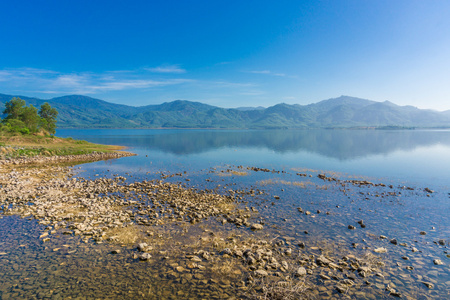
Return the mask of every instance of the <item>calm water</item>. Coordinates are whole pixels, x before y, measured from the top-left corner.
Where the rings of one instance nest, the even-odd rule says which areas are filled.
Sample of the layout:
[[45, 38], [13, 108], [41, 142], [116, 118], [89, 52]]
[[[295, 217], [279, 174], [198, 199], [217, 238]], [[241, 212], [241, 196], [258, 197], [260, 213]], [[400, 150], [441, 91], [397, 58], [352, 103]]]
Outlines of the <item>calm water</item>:
[[230, 131], [208, 130], [58, 130], [57, 135], [63, 137], [71, 137], [97, 143], [127, 146], [133, 152], [140, 156], [114, 162], [115, 168], [125, 167], [130, 171], [147, 170], [151, 168], [163, 168], [169, 171], [186, 168], [194, 170], [229, 164], [281, 169], [303, 168], [339, 172], [357, 176], [364, 176], [446, 188], [450, 185], [450, 131], [413, 130], [393, 131], [369, 130], [332, 130]]
[[[386, 247], [388, 252], [379, 256], [385, 261], [384, 278], [370, 277], [371, 285], [362, 287], [377, 298], [390, 298], [385, 286], [395, 284], [397, 290], [416, 299], [450, 299], [450, 260], [449, 256], [450, 225], [450, 131], [411, 130], [403, 131], [326, 130], [276, 131], [162, 130], [57, 130], [57, 136], [81, 139], [96, 143], [127, 146], [137, 156], [77, 166], [78, 174], [85, 178], [118, 174], [128, 177], [128, 181], [159, 178], [161, 173], [172, 174], [187, 171], [183, 178], [175, 177], [165, 179], [201, 188], [260, 188], [266, 191], [264, 195], [246, 198], [246, 205], [258, 207], [259, 215], [255, 218], [266, 223], [264, 233], [276, 237], [301, 239], [309, 245], [332, 244], [362, 256], [370, 249]], [[83, 244], [74, 236], [71, 241], [64, 237], [59, 243], [73, 244], [78, 250], [69, 260], [36, 241], [42, 227], [26, 225], [31, 222], [10, 217], [0, 218], [0, 226], [9, 229], [0, 232], [0, 244], [6, 252], [14, 253], [6, 263], [0, 256], [0, 266], [6, 270], [3, 283], [3, 295], [10, 298], [28, 298], [29, 292], [37, 290], [52, 299], [56, 294], [62, 298], [84, 295], [91, 299], [103, 289], [108, 297], [129, 298], [133, 295], [149, 295], [150, 291], [161, 293], [166, 298], [218, 298], [212, 291], [188, 281], [170, 279], [163, 276], [167, 271], [164, 264], [156, 264], [146, 269], [132, 261], [124, 250], [124, 256], [94, 255], [109, 252], [108, 245]], [[316, 178], [320, 172], [341, 180], [364, 179], [394, 187], [357, 187], [349, 185], [344, 190], [341, 186]], [[378, 238], [380, 234], [407, 243], [407, 247], [395, 246]], [[364, 230], [348, 230], [347, 226], [362, 219], [367, 226]], [[273, 169], [281, 172], [250, 172], [246, 167], [253, 167]], [[246, 176], [223, 173], [226, 169], [246, 172]], [[315, 215], [311, 218], [297, 212], [299, 206]], [[421, 281], [433, 282], [434, 289], [427, 289]], [[430, 195], [423, 191], [426, 186], [436, 191]], [[434, 258], [442, 260], [444, 265], [433, 265]], [[74, 288], [61, 288], [68, 281]], [[411, 255], [411, 247], [415, 247], [420, 251]], [[281, 196], [273, 207], [274, 195]], [[437, 243], [441, 238], [447, 242], [444, 246]], [[307, 177], [297, 176], [298, 172], [306, 173]], [[405, 266], [413, 266], [414, 270], [406, 270]], [[211, 221], [208, 226], [220, 226]], [[420, 235], [419, 231], [426, 231], [428, 235]], [[229, 225], [230, 232], [237, 229]]]

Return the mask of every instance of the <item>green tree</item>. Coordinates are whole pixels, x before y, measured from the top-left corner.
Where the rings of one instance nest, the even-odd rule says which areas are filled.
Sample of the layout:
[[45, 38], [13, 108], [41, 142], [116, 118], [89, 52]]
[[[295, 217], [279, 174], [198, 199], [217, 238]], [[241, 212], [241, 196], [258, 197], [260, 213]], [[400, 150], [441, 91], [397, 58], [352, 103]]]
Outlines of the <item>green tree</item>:
[[5, 122], [10, 119], [19, 119], [23, 112], [25, 105], [25, 101], [19, 98], [14, 97], [9, 101], [5, 103], [5, 109], [2, 113], [7, 114], [6, 118], [2, 121]]
[[54, 108], [52, 108], [47, 102], [43, 104], [42, 104], [39, 111], [39, 116], [42, 118], [41, 123], [41, 127], [49, 132], [49, 133], [54, 134], [56, 131], [56, 126], [58, 111]]
[[19, 132], [23, 134], [29, 134], [30, 132], [28, 128], [26, 127], [25, 123], [18, 119], [9, 119], [5, 121], [4, 124], [3, 128], [7, 131], [12, 132]]
[[40, 117], [39, 117], [37, 108], [30, 104], [30, 105], [23, 108], [22, 113], [19, 118], [25, 125], [29, 130], [32, 133], [37, 132], [40, 124]]

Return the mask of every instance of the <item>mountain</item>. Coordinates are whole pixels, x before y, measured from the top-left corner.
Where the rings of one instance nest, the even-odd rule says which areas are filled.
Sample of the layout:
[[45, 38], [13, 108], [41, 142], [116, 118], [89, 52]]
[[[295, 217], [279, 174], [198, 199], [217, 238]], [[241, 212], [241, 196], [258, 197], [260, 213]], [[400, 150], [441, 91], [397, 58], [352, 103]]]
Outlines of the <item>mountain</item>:
[[[346, 96], [324, 100], [317, 103], [307, 105], [289, 104], [281, 103], [267, 108], [257, 107], [244, 107], [233, 109], [227, 109], [192, 101], [178, 100], [157, 105], [152, 105], [137, 107], [110, 103], [102, 100], [80, 95], [71, 95], [44, 100], [36, 98], [16, 96], [37, 107], [46, 102], [59, 111], [57, 128], [192, 128], [271, 129], [306, 128], [338, 128], [361, 127], [450, 127], [450, 111], [441, 112], [421, 109], [411, 106], [399, 106], [389, 101], [381, 102]], [[0, 94], [0, 111], [4, 111], [4, 104], [15, 96]]]
[[242, 107], [234, 108], [237, 110], [244, 111], [259, 110], [264, 110], [265, 108], [261, 106], [257, 106], [259, 107]]

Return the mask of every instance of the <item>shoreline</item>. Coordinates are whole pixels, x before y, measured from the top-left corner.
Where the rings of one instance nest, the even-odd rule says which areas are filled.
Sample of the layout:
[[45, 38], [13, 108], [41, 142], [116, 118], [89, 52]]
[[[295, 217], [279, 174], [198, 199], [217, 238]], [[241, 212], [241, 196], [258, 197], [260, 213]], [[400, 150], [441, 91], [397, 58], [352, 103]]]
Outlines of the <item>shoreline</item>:
[[[228, 298], [234, 295], [247, 299], [258, 299], [263, 296], [294, 292], [299, 297], [359, 297], [366, 296], [371, 299], [384, 295], [409, 297], [403, 288], [397, 289], [392, 279], [387, 280], [387, 273], [404, 274], [393, 268], [389, 256], [385, 256], [386, 251], [395, 251], [392, 246], [409, 250], [410, 246], [396, 246], [385, 237], [371, 237], [360, 246], [349, 247], [348, 239], [337, 243], [325, 238], [307, 239], [300, 237], [278, 236], [262, 218], [263, 206], [250, 207], [246, 200], [258, 195], [267, 200], [272, 198], [263, 190], [254, 190], [252, 186], [247, 190], [230, 189], [222, 194], [211, 190], [190, 188], [180, 183], [164, 182], [165, 176], [154, 180], [134, 181], [118, 175], [112, 179], [101, 176], [95, 179], [74, 178], [70, 167], [57, 166], [62, 162], [82, 162], [123, 157], [135, 154], [124, 152], [84, 154], [83, 155], [16, 158], [7, 161], [0, 160], [0, 165], [12, 167], [0, 169], [0, 183], [3, 189], [0, 195], [1, 216], [14, 215], [29, 219], [35, 219], [44, 228], [38, 238], [42, 246], [59, 254], [61, 247], [51, 245], [73, 239], [77, 239], [95, 248], [106, 247], [110, 253], [102, 255], [113, 260], [109, 255], [125, 259], [136, 268], [135, 273], [144, 272], [141, 268], [159, 266], [154, 270], [176, 283], [203, 285], [221, 288], [217, 298]], [[364, 181], [342, 181], [320, 174], [317, 178], [330, 186], [350, 187], [389, 188]], [[329, 220], [327, 211], [308, 211], [297, 207], [293, 210], [307, 223], [313, 218]], [[350, 234], [366, 227], [362, 220], [355, 226], [349, 226], [345, 232]], [[435, 282], [421, 279], [420, 284], [431, 290], [436, 286]], [[277, 174], [269, 170], [247, 166], [247, 171]], [[0, 257], [7, 257], [8, 253], [4, 252]], [[32, 168], [36, 163], [42, 168]], [[384, 292], [372, 291], [371, 287]], [[312, 234], [305, 231], [305, 237]], [[278, 201], [279, 196], [271, 196]], [[298, 173], [301, 178], [307, 175]]]
[[116, 151], [118, 152], [91, 153], [87, 154], [73, 155], [47, 156], [43, 156], [39, 155], [30, 157], [10, 158], [9, 157], [4, 159], [0, 160], [0, 166], [15, 165], [27, 165], [46, 164], [50, 163], [52, 164], [78, 162], [91, 162], [105, 160], [116, 159], [124, 157], [136, 156], [137, 154], [132, 153], [128, 152]]

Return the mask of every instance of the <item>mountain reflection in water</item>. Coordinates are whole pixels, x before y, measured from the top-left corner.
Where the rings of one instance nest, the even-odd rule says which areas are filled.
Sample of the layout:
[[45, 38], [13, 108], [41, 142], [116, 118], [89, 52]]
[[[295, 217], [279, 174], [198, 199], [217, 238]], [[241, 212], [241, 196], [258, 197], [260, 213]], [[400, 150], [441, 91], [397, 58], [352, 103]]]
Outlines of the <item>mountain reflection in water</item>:
[[435, 145], [442, 145], [450, 147], [450, 131], [428, 130], [284, 130], [267, 130], [261, 131], [241, 130], [139, 130], [129, 129], [131, 130], [58, 130], [61, 136], [71, 136], [101, 143], [122, 145], [150, 150], [158, 150], [177, 155], [197, 154], [217, 149], [237, 147], [242, 148], [264, 148], [282, 154], [306, 151], [342, 161], [368, 157], [375, 155], [385, 155], [397, 151], [411, 151], [421, 147], [427, 147]]

